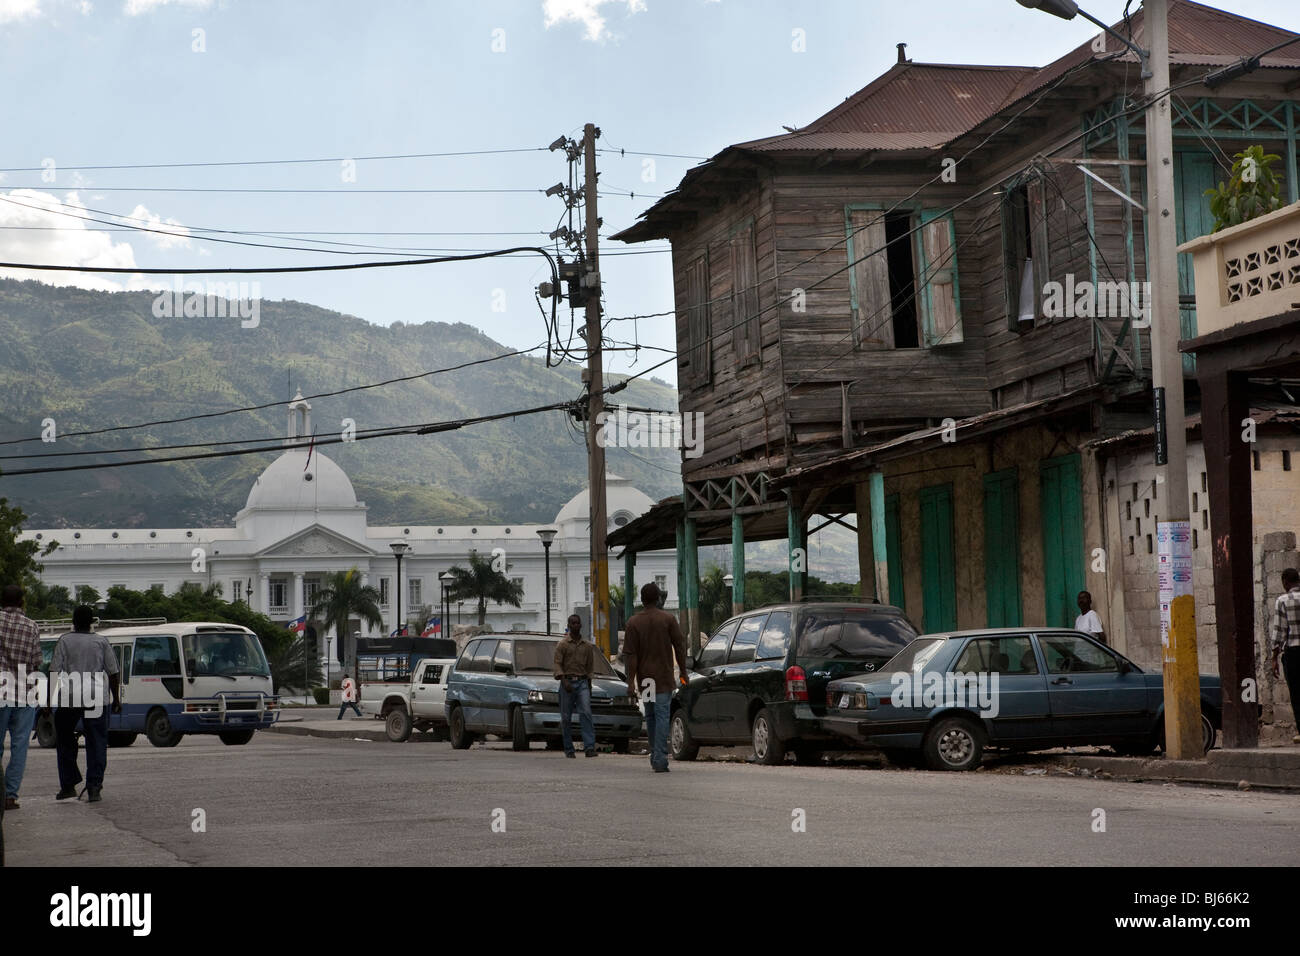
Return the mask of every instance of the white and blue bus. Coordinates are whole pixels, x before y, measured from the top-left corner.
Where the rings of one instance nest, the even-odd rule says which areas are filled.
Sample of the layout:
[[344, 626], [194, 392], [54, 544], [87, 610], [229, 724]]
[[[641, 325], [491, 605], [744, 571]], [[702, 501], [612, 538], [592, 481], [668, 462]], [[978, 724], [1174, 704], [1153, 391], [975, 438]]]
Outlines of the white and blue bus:
[[[97, 631], [110, 641], [119, 666], [122, 713], [109, 715], [109, 746], [130, 746], [141, 732], [157, 747], [175, 747], [186, 734], [216, 734], [227, 745], [248, 744], [257, 729], [268, 727], [278, 719], [279, 707], [266, 657], [256, 633], [236, 624], [190, 622], [105, 628]], [[54, 746], [53, 720], [37, 720], [37, 741], [43, 747]], [[45, 665], [49, 664], [58, 638], [43, 634], [41, 643]]]

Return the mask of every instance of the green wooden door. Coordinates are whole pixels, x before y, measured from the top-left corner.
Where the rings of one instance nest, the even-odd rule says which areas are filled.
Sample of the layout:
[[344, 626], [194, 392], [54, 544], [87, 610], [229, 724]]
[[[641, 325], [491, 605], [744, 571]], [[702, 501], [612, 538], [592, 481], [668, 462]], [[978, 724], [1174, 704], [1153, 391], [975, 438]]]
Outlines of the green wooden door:
[[1041, 520], [1043, 533], [1045, 618], [1046, 626], [1072, 627], [1077, 612], [1076, 597], [1084, 585], [1084, 546], [1079, 455], [1073, 454], [1040, 462]]
[[949, 631], [956, 628], [955, 562], [953, 530], [953, 491], [950, 483], [922, 489], [920, 493], [923, 589], [923, 629], [927, 632]]
[[1013, 468], [985, 475], [983, 480], [984, 496], [985, 583], [988, 627], [1017, 627], [1023, 624], [1019, 583], [1018, 484], [1016, 469]]
[[885, 524], [886, 552], [889, 596], [890, 604], [905, 610], [904, 576], [901, 554], [901, 531], [899, 513], [899, 495], [896, 493], [885, 497]]
[[[1210, 198], [1203, 193], [1213, 187], [1217, 168], [1211, 153], [1194, 150], [1182, 150], [1175, 153], [1176, 232], [1179, 244], [1210, 233], [1213, 228], [1213, 217], [1210, 211]], [[1196, 313], [1194, 303], [1184, 303], [1184, 299], [1195, 294], [1191, 254], [1178, 254], [1179, 293], [1180, 297], [1180, 338], [1187, 339], [1197, 335]], [[1186, 354], [1182, 357], [1185, 372], [1195, 374], [1195, 355]]]

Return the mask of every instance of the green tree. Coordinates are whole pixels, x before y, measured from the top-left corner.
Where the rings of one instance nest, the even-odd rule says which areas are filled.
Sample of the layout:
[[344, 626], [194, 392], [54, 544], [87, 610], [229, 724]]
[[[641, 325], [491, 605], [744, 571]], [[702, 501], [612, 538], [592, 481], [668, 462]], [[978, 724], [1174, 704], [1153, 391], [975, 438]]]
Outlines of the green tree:
[[44, 545], [34, 540], [18, 541], [22, 524], [26, 519], [26, 514], [17, 506], [9, 506], [6, 498], [0, 497], [0, 585], [19, 584], [26, 586], [32, 583], [43, 568], [38, 558], [48, 555], [58, 546], [58, 542], [52, 540]]
[[1281, 159], [1277, 154], [1265, 154], [1262, 146], [1254, 145], [1235, 155], [1229, 181], [1206, 190], [1204, 194], [1211, 197], [1211, 211], [1215, 219], [1214, 232], [1243, 223], [1281, 208], [1281, 184], [1271, 166]]
[[615, 633], [626, 628], [625, 599], [626, 593], [623, 585], [611, 585], [609, 592], [609, 608], [611, 628]]
[[379, 592], [375, 587], [361, 584], [361, 576], [357, 568], [353, 567], [345, 571], [329, 573], [323, 578], [314, 603], [307, 613], [307, 620], [314, 626], [334, 629], [337, 647], [343, 651], [342, 658], [346, 670], [355, 659], [355, 637], [347, 623], [355, 615], [373, 627], [382, 629], [383, 622], [379, 609]]
[[291, 632], [286, 631], [291, 639], [273, 647], [264, 646], [273, 679], [273, 687], [278, 690], [283, 689], [305, 693], [304, 681], [308, 687], [324, 686], [324, 675], [314, 646], [310, 647], [303, 636], [293, 637]]
[[700, 627], [706, 634], [710, 634], [731, 615], [731, 590], [725, 585], [723, 569], [716, 565], [711, 565], [701, 577], [699, 592], [699, 611]]
[[[523, 593], [522, 585], [511, 581], [505, 574], [492, 568], [492, 559], [480, 556], [477, 552], [471, 551], [468, 556], [469, 567], [452, 566], [448, 571], [453, 577], [449, 591], [451, 601], [476, 601], [479, 626], [485, 626], [487, 601], [491, 601], [499, 605], [505, 604], [518, 608], [522, 605]], [[542, 600], [549, 601], [549, 581]]]

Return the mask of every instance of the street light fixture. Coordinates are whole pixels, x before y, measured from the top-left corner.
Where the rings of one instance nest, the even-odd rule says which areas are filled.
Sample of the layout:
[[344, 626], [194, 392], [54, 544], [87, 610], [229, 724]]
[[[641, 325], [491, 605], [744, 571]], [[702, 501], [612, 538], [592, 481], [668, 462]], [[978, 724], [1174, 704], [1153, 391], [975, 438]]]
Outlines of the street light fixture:
[[403, 540], [390, 542], [390, 547], [396, 559], [397, 565], [395, 621], [396, 625], [396, 636], [401, 636], [402, 632], [401, 576], [401, 563], [404, 556], [411, 551], [411, 546]]
[[546, 609], [546, 634], [552, 633], [550, 591], [549, 554], [552, 543], [557, 533], [556, 529], [541, 529], [536, 532], [543, 544], [545, 557], [544, 586], [543, 590]]
[[442, 589], [442, 599], [440, 605], [441, 629], [443, 638], [450, 636], [451, 631], [449, 619], [450, 613], [450, 601], [449, 596], [451, 584], [455, 580], [455, 576], [449, 571], [444, 571], [439, 577]]
[[1138, 56], [1141, 67], [1141, 77], [1148, 80], [1151, 76], [1149, 59], [1152, 51], [1138, 46], [1100, 20], [1083, 10], [1072, 0], [1016, 0], [1020, 5], [1027, 8], [1040, 10], [1065, 20], [1071, 20], [1077, 15], [1083, 17], [1102, 29], [1105, 33], [1114, 38]]

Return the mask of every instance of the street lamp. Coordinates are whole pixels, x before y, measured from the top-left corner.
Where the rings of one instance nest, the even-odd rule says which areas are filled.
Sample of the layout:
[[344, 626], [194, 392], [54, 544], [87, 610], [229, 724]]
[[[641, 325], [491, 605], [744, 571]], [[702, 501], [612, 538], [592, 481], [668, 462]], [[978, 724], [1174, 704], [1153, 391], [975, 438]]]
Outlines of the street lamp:
[[447, 637], [451, 632], [449, 619], [450, 613], [450, 601], [449, 596], [451, 584], [455, 580], [455, 576], [449, 571], [444, 571], [439, 577], [442, 590], [440, 609], [442, 637]]
[[401, 636], [402, 631], [401, 578], [401, 565], [402, 559], [412, 548], [404, 540], [390, 542], [390, 548], [395, 556], [397, 564], [396, 597], [396, 606], [395, 615], [397, 636]]
[[543, 544], [545, 557], [544, 586], [543, 590], [546, 609], [546, 634], [552, 633], [550, 591], [549, 554], [552, 542], [558, 532], [554, 529], [541, 529], [536, 532]]
[[735, 579], [733, 574], [728, 573], [723, 576], [723, 582], [731, 597], [731, 614], [739, 613], [734, 598], [734, 585]]

